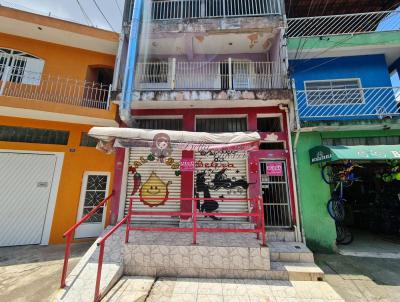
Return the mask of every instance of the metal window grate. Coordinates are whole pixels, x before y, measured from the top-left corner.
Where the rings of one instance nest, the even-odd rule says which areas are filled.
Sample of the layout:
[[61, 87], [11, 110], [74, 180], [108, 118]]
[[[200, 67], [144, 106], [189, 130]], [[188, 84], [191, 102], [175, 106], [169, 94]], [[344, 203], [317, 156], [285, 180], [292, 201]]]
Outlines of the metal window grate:
[[196, 132], [209, 132], [213, 133], [226, 132], [242, 132], [247, 131], [247, 118], [202, 118], [196, 120]]
[[400, 137], [398, 136], [382, 136], [378, 137], [360, 137], [338, 138], [327, 138], [323, 139], [323, 143], [324, 145], [333, 146], [339, 146], [343, 145], [347, 146], [368, 145], [372, 146], [375, 145], [399, 145], [400, 143]]
[[46, 144], [67, 145], [69, 137], [69, 132], [67, 131], [55, 130], [34, 128], [20, 127], [4, 126], [0, 126], [0, 141], [15, 142]]
[[182, 119], [139, 119], [137, 120], [138, 126], [138, 128], [145, 129], [149, 129], [160, 130], [164, 129], [165, 130], [179, 130], [177, 131], [183, 130], [183, 124]]
[[329, 105], [356, 104], [360, 104], [364, 103], [363, 93], [359, 79], [351, 79], [349, 80], [337, 80], [317, 81], [313, 81], [305, 82], [305, 86], [307, 97], [307, 101], [309, 106]]
[[81, 136], [80, 146], [89, 147], [96, 147], [97, 145], [97, 140], [89, 136], [87, 132], [83, 132], [82, 131]]

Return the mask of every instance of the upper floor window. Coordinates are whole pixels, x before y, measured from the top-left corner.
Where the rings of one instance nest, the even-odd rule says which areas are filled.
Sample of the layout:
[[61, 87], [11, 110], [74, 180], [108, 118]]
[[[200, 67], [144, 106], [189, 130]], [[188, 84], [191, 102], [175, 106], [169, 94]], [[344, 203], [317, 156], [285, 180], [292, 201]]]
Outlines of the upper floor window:
[[228, 117], [229, 118], [196, 118], [196, 131], [199, 132], [222, 133], [223, 132], [243, 132], [247, 131], [247, 117], [232, 118]]
[[0, 80], [3, 81], [33, 85], [39, 85], [40, 83], [43, 70], [44, 66], [44, 60], [27, 53], [21, 51], [5, 48], [0, 48]]
[[341, 79], [339, 80], [333, 80], [311, 81], [305, 81], [305, 87], [307, 99], [308, 106], [333, 105], [345, 105], [364, 104], [364, 97], [360, 79]]

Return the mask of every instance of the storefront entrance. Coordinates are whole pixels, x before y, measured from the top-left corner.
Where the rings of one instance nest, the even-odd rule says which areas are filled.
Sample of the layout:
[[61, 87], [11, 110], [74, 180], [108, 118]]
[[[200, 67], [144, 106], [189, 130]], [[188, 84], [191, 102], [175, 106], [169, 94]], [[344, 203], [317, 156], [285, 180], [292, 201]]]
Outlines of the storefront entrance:
[[267, 227], [291, 228], [291, 214], [290, 201], [288, 187], [288, 178], [286, 161], [282, 160], [264, 160], [260, 162], [261, 186], [265, 212], [265, 222]]

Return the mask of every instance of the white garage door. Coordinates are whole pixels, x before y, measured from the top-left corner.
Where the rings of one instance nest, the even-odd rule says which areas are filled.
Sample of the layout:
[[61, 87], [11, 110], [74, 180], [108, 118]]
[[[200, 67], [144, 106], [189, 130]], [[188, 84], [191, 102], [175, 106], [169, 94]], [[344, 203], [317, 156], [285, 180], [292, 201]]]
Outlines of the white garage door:
[[18, 245], [37, 244], [41, 243], [43, 231], [56, 162], [56, 156], [52, 155], [29, 154], [13, 153], [0, 153], [0, 186], [1, 190], [0, 205], [0, 246], [9, 246]]

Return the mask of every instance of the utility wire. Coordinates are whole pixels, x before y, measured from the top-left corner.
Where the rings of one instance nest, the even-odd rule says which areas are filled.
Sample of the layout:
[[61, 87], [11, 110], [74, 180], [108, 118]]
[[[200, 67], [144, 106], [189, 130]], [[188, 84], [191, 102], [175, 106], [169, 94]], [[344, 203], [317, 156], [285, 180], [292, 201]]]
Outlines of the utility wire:
[[77, 3], [84, 17], [87, 21], [90, 26], [94, 27], [94, 24], [93, 23], [87, 14], [79, 1], [80, 0], [76, 0]]
[[114, 0], [115, 3], [119, 11], [121, 16], [123, 16], [123, 14], [121, 8], [118, 3], [118, 0]]
[[108, 24], [109, 26], [112, 30], [112, 31], [116, 32], [116, 31], [113, 27], [112, 25], [107, 18], [101, 9], [96, 1], [97, 0], [92, 0], [95, 5], [101, 14]]

